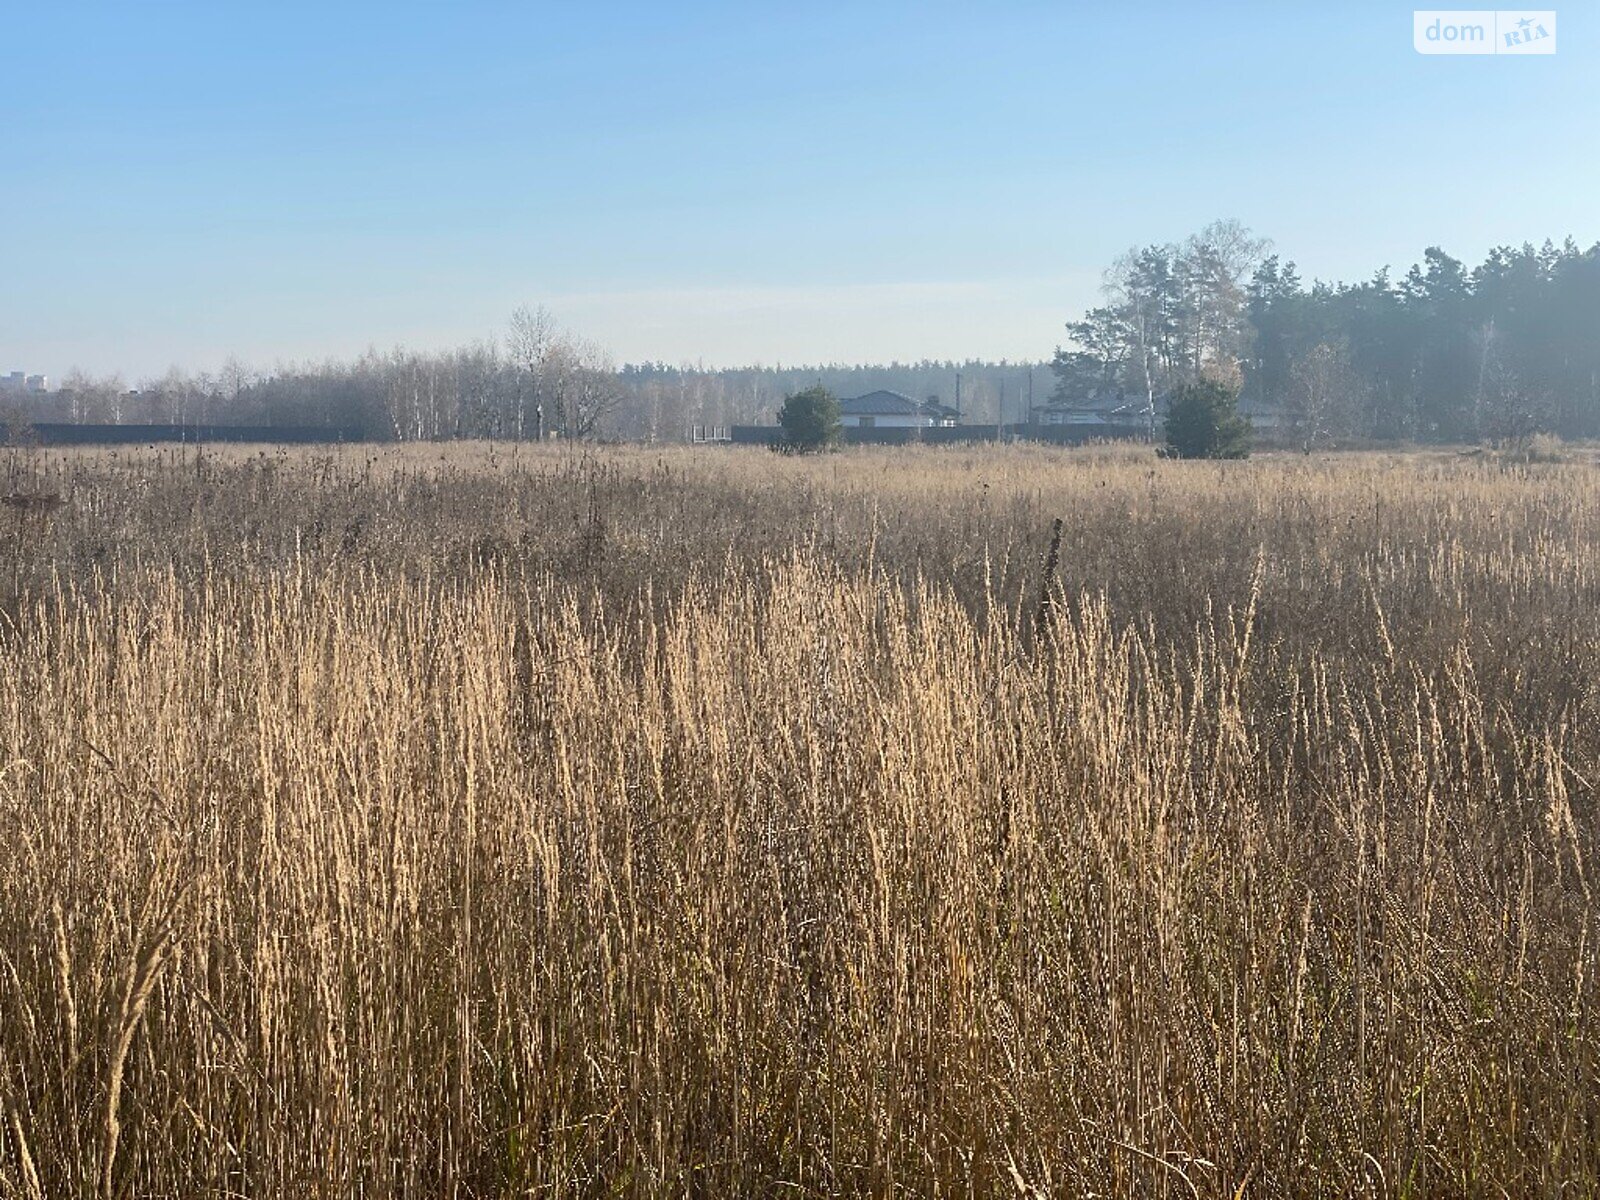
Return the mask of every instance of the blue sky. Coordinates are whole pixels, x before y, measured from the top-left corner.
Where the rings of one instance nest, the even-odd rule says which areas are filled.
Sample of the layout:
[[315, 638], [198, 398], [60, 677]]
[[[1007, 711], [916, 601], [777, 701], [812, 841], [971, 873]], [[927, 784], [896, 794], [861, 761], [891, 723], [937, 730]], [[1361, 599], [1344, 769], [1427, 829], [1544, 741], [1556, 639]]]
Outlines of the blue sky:
[[0, 1], [6, 67], [0, 106], [0, 369], [121, 371], [131, 383], [175, 365], [208, 370], [232, 353], [260, 366], [394, 345], [437, 349], [496, 333], [516, 304], [545, 305], [561, 323], [610, 347], [618, 358], [730, 363], [1048, 356], [1065, 322], [1096, 301], [1101, 268], [1131, 244], [1178, 239], [1216, 217], [1239, 217], [1311, 276], [1346, 279], [1412, 263], [1430, 243], [1473, 260], [1493, 244], [1566, 236], [1600, 240], [1600, 16], [1593, 2], [1559, 10], [1560, 53], [1545, 57], [1423, 57], [1412, 49], [1412, 9], [1391, 4], [686, 4], [14, 3]]

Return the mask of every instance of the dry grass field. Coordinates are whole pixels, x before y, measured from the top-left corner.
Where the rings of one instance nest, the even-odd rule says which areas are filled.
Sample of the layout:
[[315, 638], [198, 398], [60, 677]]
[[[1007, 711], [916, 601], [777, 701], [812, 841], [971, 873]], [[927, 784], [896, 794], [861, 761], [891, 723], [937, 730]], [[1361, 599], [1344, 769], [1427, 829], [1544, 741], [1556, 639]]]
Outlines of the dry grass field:
[[1600, 465], [1521, 464], [1449, 454], [1172, 463], [1132, 450], [882, 450], [799, 460], [742, 450], [466, 448], [4, 453], [0, 491], [64, 500], [0, 510], [0, 1197], [133, 1196], [1580, 1196], [1600, 1191], [1600, 812]]

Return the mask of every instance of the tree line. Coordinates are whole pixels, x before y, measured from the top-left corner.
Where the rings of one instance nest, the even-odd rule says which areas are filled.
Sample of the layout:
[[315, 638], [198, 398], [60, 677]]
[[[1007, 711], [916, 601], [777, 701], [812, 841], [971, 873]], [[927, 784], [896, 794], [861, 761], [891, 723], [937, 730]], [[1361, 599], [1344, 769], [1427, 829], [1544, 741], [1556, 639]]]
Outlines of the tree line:
[[247, 425], [328, 428], [353, 438], [398, 441], [485, 438], [532, 440], [553, 436], [581, 439], [603, 436], [627, 396], [620, 373], [604, 349], [559, 328], [544, 309], [515, 311], [504, 336], [441, 352], [370, 351], [356, 360], [282, 366], [262, 373], [232, 359], [217, 373], [187, 374], [177, 369], [130, 390], [119, 377], [94, 378], [74, 371], [54, 394], [26, 398], [20, 418], [36, 421]]
[[977, 360], [716, 368], [648, 362], [618, 366], [604, 348], [560, 328], [543, 309], [518, 309], [500, 335], [441, 352], [370, 351], [356, 359], [255, 370], [233, 359], [216, 372], [189, 374], [176, 369], [131, 389], [119, 378], [71, 373], [56, 393], [10, 397], [3, 420], [326, 427], [355, 438], [382, 440], [589, 438], [675, 441], [695, 425], [774, 424], [786, 398], [816, 385], [844, 397], [884, 389], [959, 407], [966, 424], [1020, 425], [1046, 400], [1069, 405], [1112, 403], [1139, 416], [1154, 437], [1164, 397], [1186, 383], [1219, 382], [1253, 405], [1279, 409], [1292, 435], [1308, 443], [1392, 439], [1435, 441], [1505, 440], [1545, 431], [1569, 438], [1600, 437], [1600, 244], [1582, 250], [1574, 241], [1496, 248], [1473, 268], [1434, 247], [1401, 277], [1384, 268], [1360, 283], [1303, 282], [1295, 263], [1273, 253], [1269, 242], [1232, 220], [1215, 222], [1183, 241], [1134, 248], [1105, 271], [1102, 303], [1066, 325], [1067, 341], [1047, 364]]
[[863, 366], [841, 364], [720, 368], [650, 362], [617, 366], [603, 348], [563, 329], [542, 309], [518, 309], [501, 335], [442, 352], [370, 351], [356, 359], [254, 370], [234, 358], [214, 373], [169, 372], [131, 388], [119, 377], [67, 376], [54, 394], [16, 398], [6, 418], [40, 422], [210, 424], [329, 428], [352, 438], [401, 441], [470, 438], [533, 440], [545, 437], [679, 442], [694, 425], [775, 424], [786, 397], [819, 383], [846, 397], [882, 388], [953, 404], [959, 397], [966, 417], [976, 423], [1024, 423], [1035, 381], [1042, 401], [1051, 378], [1045, 363], [927, 361]]
[[1386, 267], [1359, 283], [1303, 282], [1295, 264], [1270, 253], [1271, 245], [1234, 221], [1218, 221], [1184, 241], [1132, 249], [1106, 270], [1103, 303], [1067, 325], [1068, 345], [1056, 351], [1054, 401], [1086, 405], [1110, 399], [1144, 410], [1153, 427], [1158, 398], [1184, 385], [1210, 379], [1236, 389], [1243, 402], [1280, 409], [1294, 435], [1309, 442], [1367, 439], [1438, 441], [1509, 440], [1544, 431], [1571, 438], [1600, 436], [1600, 243], [1583, 250], [1573, 241], [1496, 248], [1472, 268], [1435, 246], [1398, 279]]

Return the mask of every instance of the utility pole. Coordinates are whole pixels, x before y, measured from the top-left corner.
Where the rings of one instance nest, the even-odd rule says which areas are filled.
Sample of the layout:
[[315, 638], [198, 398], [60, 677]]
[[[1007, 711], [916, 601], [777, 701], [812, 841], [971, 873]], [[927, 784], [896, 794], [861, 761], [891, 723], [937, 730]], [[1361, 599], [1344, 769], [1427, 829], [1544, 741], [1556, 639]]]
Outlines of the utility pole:
[[962, 376], [959, 370], [956, 374], [955, 406], [957, 417], [957, 422], [960, 423], [962, 419]]
[[1031, 425], [1035, 421], [1034, 410], [1034, 393], [1033, 386], [1034, 368], [1030, 365], [1028, 372], [1027, 411], [1026, 417], [1027, 423]]
[[1004, 426], [1005, 384], [1005, 379], [1002, 374], [1000, 381], [997, 411], [997, 441], [1003, 438]]

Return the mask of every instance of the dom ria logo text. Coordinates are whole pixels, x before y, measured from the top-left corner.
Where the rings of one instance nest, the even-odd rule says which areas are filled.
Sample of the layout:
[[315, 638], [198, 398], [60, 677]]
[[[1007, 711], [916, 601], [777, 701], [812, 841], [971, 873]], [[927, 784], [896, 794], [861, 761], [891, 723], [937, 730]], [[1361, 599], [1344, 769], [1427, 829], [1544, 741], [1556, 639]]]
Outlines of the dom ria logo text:
[[1414, 48], [1421, 54], [1554, 54], [1556, 47], [1556, 13], [1552, 10], [1529, 11], [1465, 10], [1416, 10], [1414, 14]]

